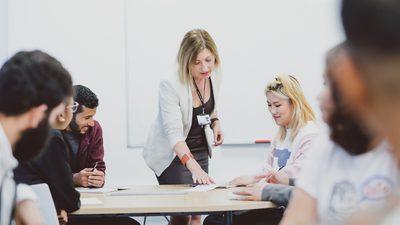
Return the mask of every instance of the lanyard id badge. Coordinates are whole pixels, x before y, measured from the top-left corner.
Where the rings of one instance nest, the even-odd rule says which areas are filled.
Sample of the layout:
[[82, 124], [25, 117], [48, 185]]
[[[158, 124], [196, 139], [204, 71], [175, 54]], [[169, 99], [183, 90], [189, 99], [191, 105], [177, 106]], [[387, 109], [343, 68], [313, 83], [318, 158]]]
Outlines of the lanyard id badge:
[[[204, 99], [199, 90], [194, 79], [193, 78], [193, 82], [196, 89], [197, 94], [202, 104], [202, 113], [199, 115], [197, 115], [197, 119], [198, 123], [201, 127], [202, 128], [206, 125], [207, 125], [211, 124], [211, 120], [210, 115], [205, 113]], [[205, 92], [206, 84], [206, 80], [204, 83], [204, 94]]]
[[211, 120], [210, 115], [206, 114], [200, 114], [202, 115], [197, 115], [198, 124], [203, 128], [206, 124], [207, 125], [211, 124]]

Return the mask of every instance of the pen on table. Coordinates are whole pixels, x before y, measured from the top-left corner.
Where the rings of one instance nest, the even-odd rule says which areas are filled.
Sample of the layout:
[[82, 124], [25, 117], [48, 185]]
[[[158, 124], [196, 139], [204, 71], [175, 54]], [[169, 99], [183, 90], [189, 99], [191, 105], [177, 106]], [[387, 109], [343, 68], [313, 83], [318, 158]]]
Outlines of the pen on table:
[[95, 164], [92, 170], [93, 173], [96, 168], [98, 164], [98, 162], [95, 162]]

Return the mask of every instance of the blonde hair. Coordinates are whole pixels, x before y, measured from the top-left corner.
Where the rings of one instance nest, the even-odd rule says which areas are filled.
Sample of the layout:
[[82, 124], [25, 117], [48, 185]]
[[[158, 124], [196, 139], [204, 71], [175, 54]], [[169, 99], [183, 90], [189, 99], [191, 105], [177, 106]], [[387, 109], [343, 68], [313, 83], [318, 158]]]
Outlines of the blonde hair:
[[[307, 122], [311, 121], [315, 121], [315, 114], [312, 109], [309, 103], [305, 97], [298, 81], [296, 78], [290, 75], [277, 75], [274, 80], [267, 85], [265, 89], [265, 94], [272, 93], [281, 98], [288, 100], [293, 110], [293, 115], [288, 127], [292, 129], [290, 139], [292, 142], [302, 127], [306, 125]], [[277, 137], [281, 142], [286, 138], [287, 132], [286, 128], [280, 125]]]
[[214, 41], [208, 32], [202, 29], [194, 29], [186, 33], [180, 45], [179, 51], [177, 57], [178, 69], [179, 77], [182, 83], [186, 84], [191, 80], [192, 76], [190, 66], [194, 64], [197, 56], [202, 50], [207, 49], [214, 55], [215, 59], [215, 66], [219, 68], [220, 60], [215, 42]]

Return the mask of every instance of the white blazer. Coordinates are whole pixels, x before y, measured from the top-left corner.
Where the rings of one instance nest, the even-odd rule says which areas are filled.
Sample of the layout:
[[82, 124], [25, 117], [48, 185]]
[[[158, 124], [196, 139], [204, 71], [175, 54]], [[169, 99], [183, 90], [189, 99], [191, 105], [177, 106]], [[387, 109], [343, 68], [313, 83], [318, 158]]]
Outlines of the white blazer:
[[[143, 157], [147, 165], [155, 172], [157, 176], [160, 176], [165, 169], [171, 164], [176, 155], [173, 148], [178, 142], [185, 141], [187, 137], [192, 124], [193, 105], [191, 85], [182, 83], [179, 79], [179, 77], [176, 73], [172, 78], [161, 81], [159, 89], [159, 111], [155, 122], [149, 132], [143, 152]], [[211, 78], [215, 102], [217, 102], [217, 97], [220, 84], [220, 73], [213, 73]], [[212, 132], [206, 132], [208, 141], [213, 139]], [[216, 103], [211, 117], [216, 117], [217, 113], [216, 107]], [[213, 143], [208, 143], [209, 147]]]

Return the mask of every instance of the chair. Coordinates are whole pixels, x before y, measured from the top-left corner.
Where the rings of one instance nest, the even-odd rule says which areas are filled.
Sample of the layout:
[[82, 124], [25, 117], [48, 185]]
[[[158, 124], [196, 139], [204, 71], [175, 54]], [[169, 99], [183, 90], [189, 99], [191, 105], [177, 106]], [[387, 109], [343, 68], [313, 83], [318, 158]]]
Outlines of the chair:
[[40, 184], [30, 185], [30, 186], [36, 194], [38, 198], [37, 202], [39, 207], [39, 210], [43, 218], [44, 224], [45, 225], [55, 225], [59, 224], [59, 223], [55, 206], [52, 197], [50, 190], [47, 184], [46, 183], [42, 183]]

